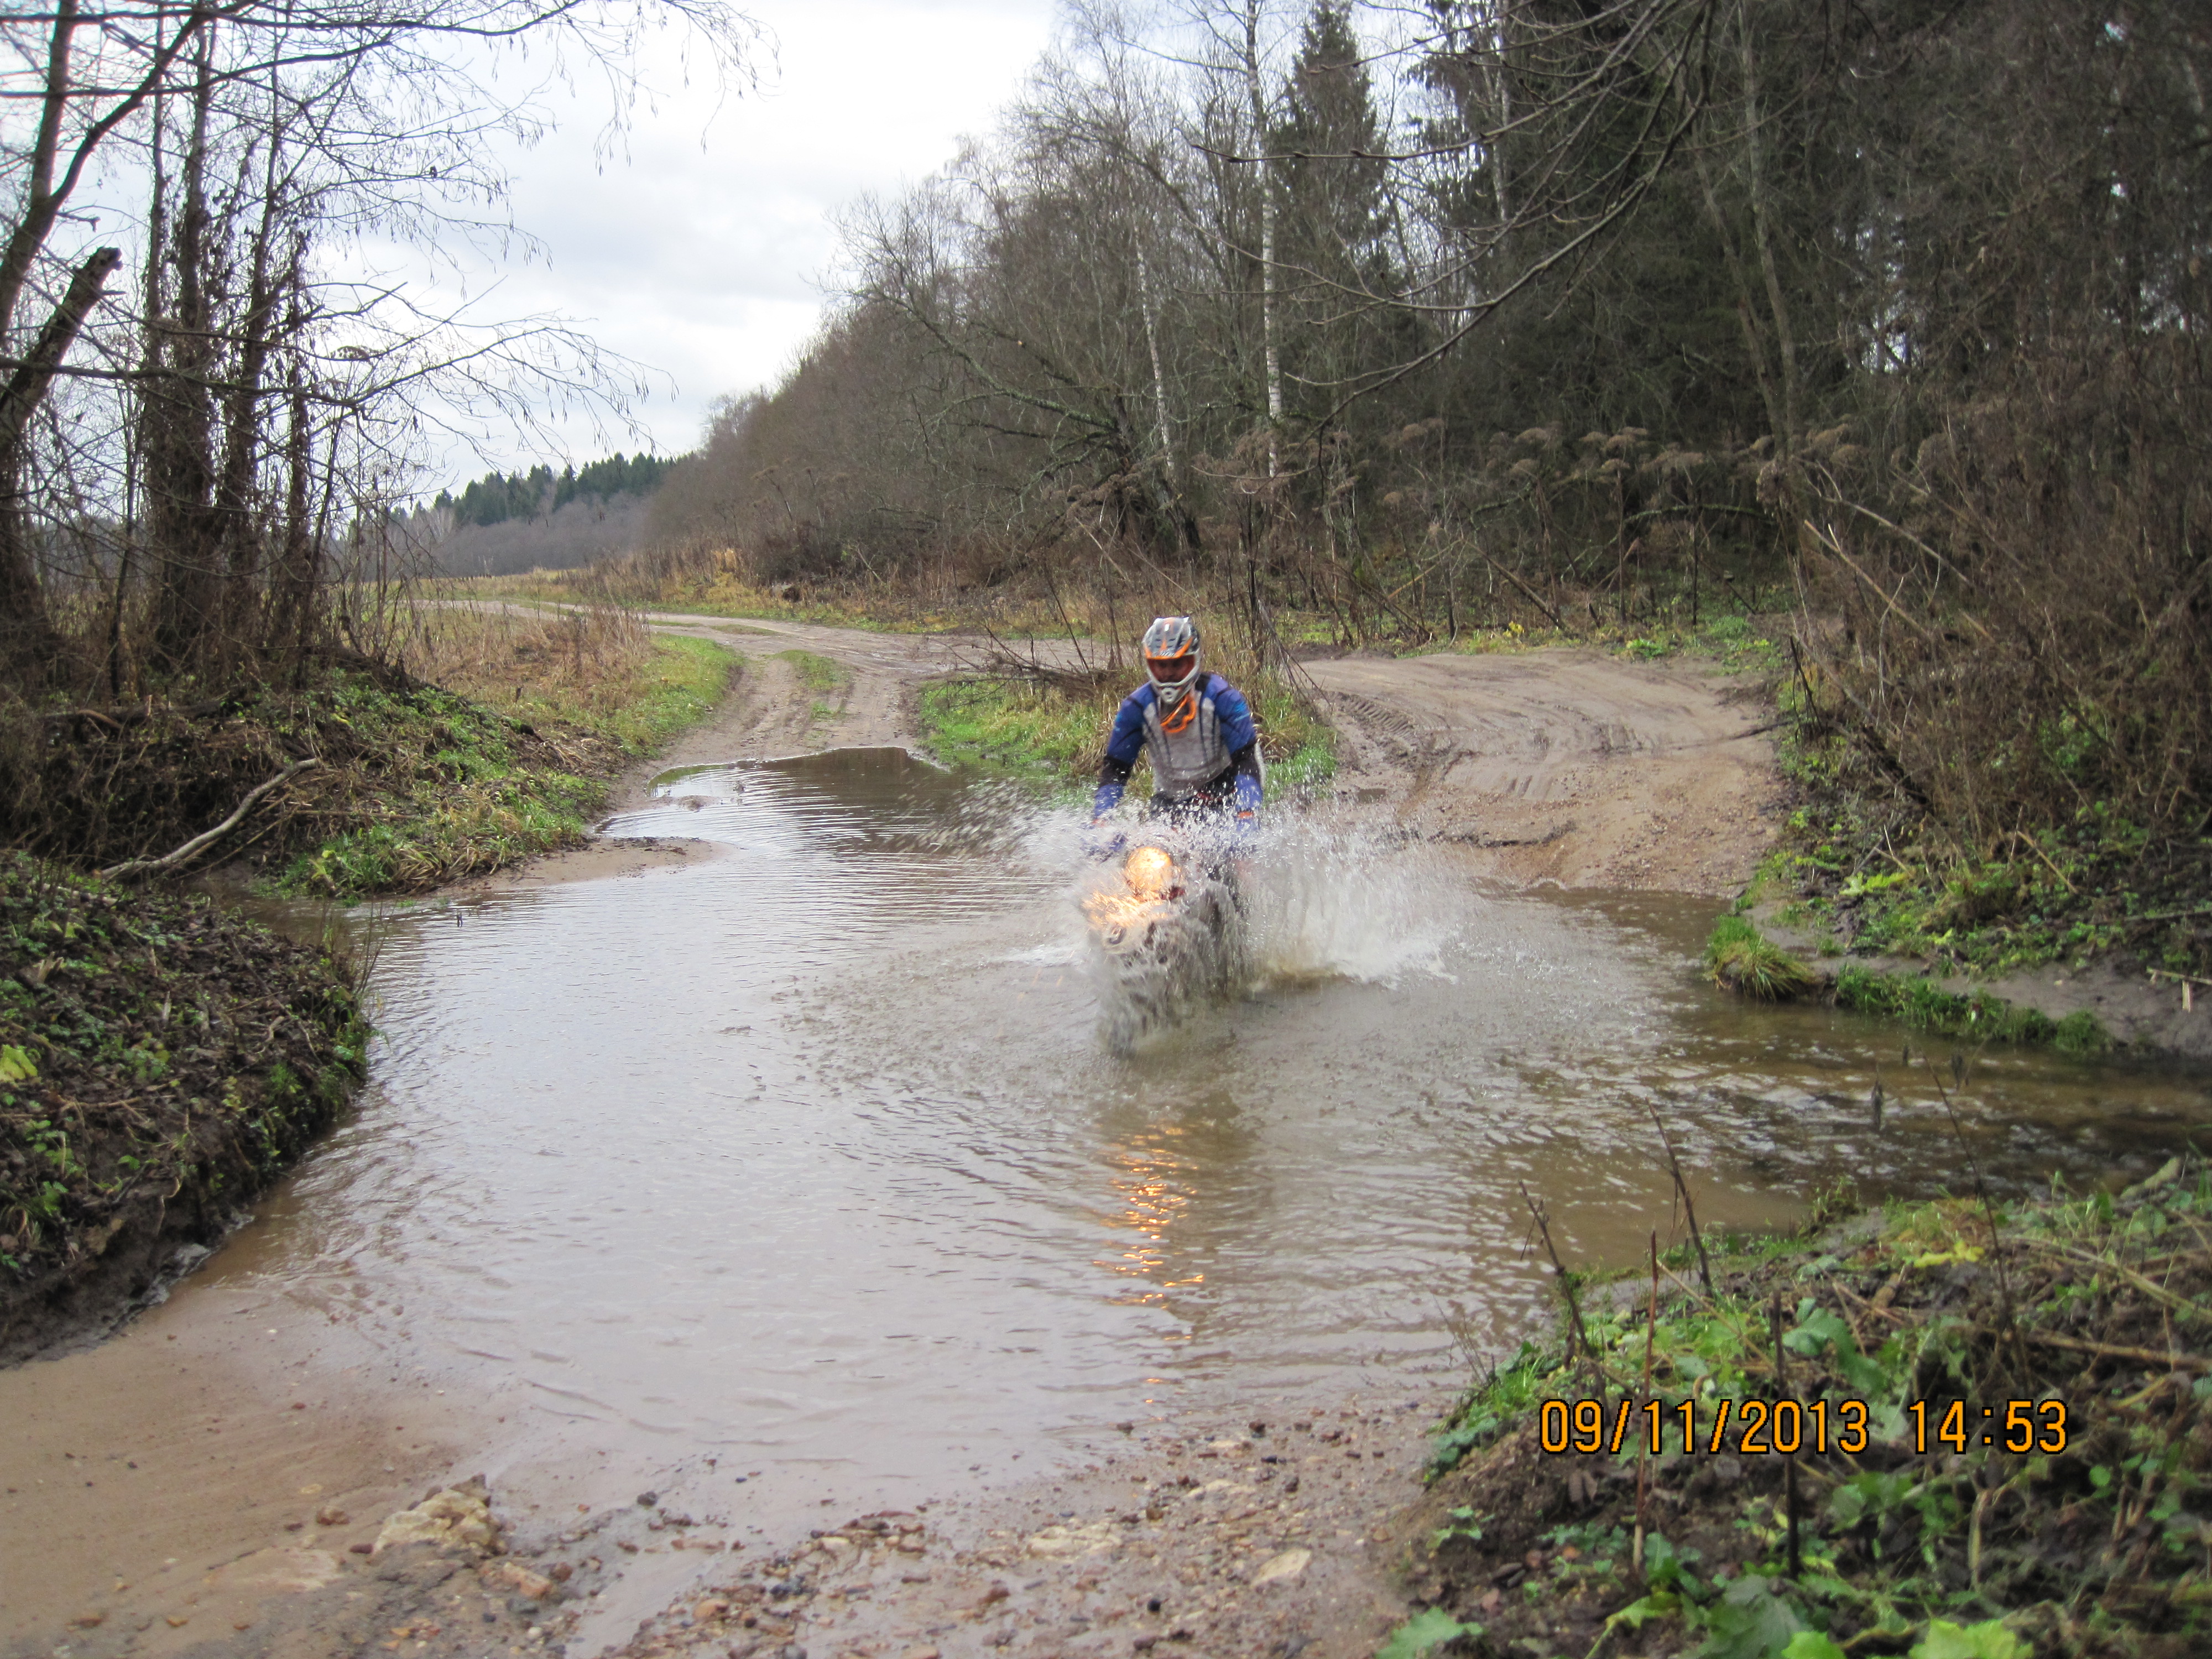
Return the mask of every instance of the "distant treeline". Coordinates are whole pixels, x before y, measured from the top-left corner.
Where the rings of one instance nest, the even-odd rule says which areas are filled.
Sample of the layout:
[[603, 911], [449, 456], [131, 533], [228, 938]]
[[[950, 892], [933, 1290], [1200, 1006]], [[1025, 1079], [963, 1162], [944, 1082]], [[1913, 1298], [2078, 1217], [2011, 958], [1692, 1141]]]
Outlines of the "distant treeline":
[[648, 496], [682, 458], [641, 454], [630, 459], [621, 453], [588, 463], [580, 471], [570, 465], [556, 476], [547, 465], [508, 475], [495, 471], [468, 483], [457, 496], [442, 490], [435, 500], [435, 508], [452, 510], [455, 527], [483, 526], [549, 515], [577, 499], [610, 500], [617, 495]]

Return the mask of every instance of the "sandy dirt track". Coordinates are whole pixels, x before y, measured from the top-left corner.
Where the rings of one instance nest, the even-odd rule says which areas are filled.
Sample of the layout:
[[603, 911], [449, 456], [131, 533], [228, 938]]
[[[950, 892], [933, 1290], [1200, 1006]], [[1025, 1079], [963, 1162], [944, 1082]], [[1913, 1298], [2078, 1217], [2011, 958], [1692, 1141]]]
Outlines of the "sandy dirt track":
[[1342, 738], [1340, 785], [1379, 789], [1410, 830], [1471, 848], [1489, 874], [1512, 881], [1554, 881], [1565, 886], [1731, 894], [1744, 884], [1774, 833], [1771, 817], [1779, 793], [1764, 716], [1744, 689], [1692, 663], [1638, 664], [1583, 651], [1554, 650], [1516, 654], [1338, 659], [1305, 665]]
[[[1765, 707], [1747, 685], [1689, 659], [1638, 664], [1578, 649], [1486, 655], [1346, 656], [1302, 663], [1311, 691], [1340, 734], [1339, 799], [1389, 812], [1411, 833], [1462, 848], [1472, 876], [1504, 882], [1731, 895], [1743, 885], [1774, 836], [1779, 793]], [[977, 636], [884, 634], [781, 621], [732, 621], [661, 614], [649, 619], [657, 630], [714, 639], [744, 654], [748, 667], [726, 707], [628, 781], [617, 805], [634, 803], [652, 773], [667, 767], [787, 756], [828, 747], [916, 744], [915, 696], [924, 682], [982, 666], [991, 643]], [[836, 694], [810, 692], [784, 652], [801, 651], [836, 661], [851, 678]], [[1046, 661], [1072, 661], [1066, 641], [1022, 641]], [[558, 859], [539, 867], [536, 878], [562, 878], [571, 867]]]

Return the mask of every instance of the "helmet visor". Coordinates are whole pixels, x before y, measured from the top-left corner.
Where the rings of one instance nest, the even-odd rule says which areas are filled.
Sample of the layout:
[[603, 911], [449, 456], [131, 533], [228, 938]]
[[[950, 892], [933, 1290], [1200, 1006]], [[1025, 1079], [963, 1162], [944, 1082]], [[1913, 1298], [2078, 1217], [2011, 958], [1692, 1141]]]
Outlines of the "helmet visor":
[[1196, 666], [1197, 654], [1194, 650], [1171, 656], [1146, 658], [1146, 665], [1152, 679], [1158, 684], [1173, 686], [1182, 684], [1190, 678]]

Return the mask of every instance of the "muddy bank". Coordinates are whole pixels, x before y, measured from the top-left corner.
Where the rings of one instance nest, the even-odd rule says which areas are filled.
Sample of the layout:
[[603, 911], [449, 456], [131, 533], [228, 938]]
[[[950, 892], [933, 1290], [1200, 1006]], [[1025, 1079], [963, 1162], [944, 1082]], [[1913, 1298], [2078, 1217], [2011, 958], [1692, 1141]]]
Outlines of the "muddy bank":
[[1802, 967], [1814, 996], [1895, 1020], [1905, 1027], [1959, 1041], [2028, 1042], [2084, 1055], [2113, 1051], [2197, 1069], [2212, 1059], [2212, 984], [2169, 973], [2153, 972], [2123, 952], [2081, 963], [2050, 962], [1986, 976], [1960, 970], [1935, 972], [1924, 960], [1869, 952], [1845, 955], [1827, 949], [1819, 930], [1785, 923], [1788, 904], [1768, 899], [1747, 913], [1764, 937]]
[[1168, 1425], [1130, 1423], [1091, 1443], [1079, 1468], [947, 1504], [845, 1519], [726, 1572], [713, 1572], [641, 1627], [620, 1652], [629, 1659], [712, 1652], [773, 1656], [794, 1645], [825, 1654], [1117, 1654], [1186, 1651], [1242, 1658], [1304, 1652], [1348, 1656], [1369, 1653], [1406, 1613], [1389, 1524], [1419, 1474], [1440, 1397], [1419, 1392], [1297, 1405], [1276, 1400], [1265, 1416], [1224, 1411]]
[[329, 897], [417, 890], [584, 837], [588, 815], [630, 751], [611, 736], [579, 727], [506, 715], [392, 671], [335, 673], [302, 690], [258, 686], [202, 705], [73, 711], [40, 719], [35, 768], [16, 755], [0, 771], [13, 793], [0, 822], [9, 844], [82, 868], [165, 855], [227, 821], [258, 786], [283, 777], [227, 834], [177, 866], [181, 876], [222, 861], [291, 894]]
[[[0, 1419], [9, 1424], [0, 1508], [0, 1656], [49, 1656], [65, 1643], [80, 1659], [117, 1654], [173, 1655], [234, 1643], [236, 1650], [268, 1653], [276, 1616], [328, 1585], [339, 1602], [372, 1577], [367, 1555], [386, 1516], [452, 1478], [477, 1430], [477, 1404], [445, 1395], [433, 1380], [323, 1320], [304, 1328], [266, 1294], [201, 1273], [105, 1342], [0, 1370]], [[314, 1659], [349, 1650], [325, 1640], [283, 1650]]]
[[[306, 1475], [281, 1524], [272, 1513], [204, 1558], [81, 1571], [68, 1589], [0, 1602], [18, 1631], [64, 1628], [78, 1659], [184, 1653], [215, 1659], [396, 1650], [436, 1659], [472, 1659], [487, 1650], [600, 1655], [827, 1656], [1169, 1653], [1366, 1655], [1407, 1612], [1393, 1526], [1429, 1452], [1428, 1431], [1449, 1397], [1431, 1391], [1274, 1404], [1279, 1421], [1235, 1412], [1101, 1427], [1067, 1467], [1026, 1479], [1010, 1474], [946, 1498], [854, 1513], [824, 1500], [811, 1525], [745, 1528], [744, 1471], [708, 1458], [683, 1496], [649, 1490], [551, 1516], [513, 1509], [495, 1483], [480, 1511], [466, 1501], [472, 1485], [435, 1474], [422, 1405], [386, 1387], [378, 1405], [405, 1423], [412, 1486], [343, 1436], [280, 1477]], [[314, 1437], [308, 1425], [257, 1389], [192, 1422], [273, 1441]], [[121, 1486], [133, 1478], [114, 1458], [79, 1455], [56, 1466]], [[129, 1524], [94, 1547], [130, 1561]], [[683, 1588], [641, 1604], [625, 1579]], [[210, 1474], [213, 1494], [240, 1483], [236, 1459]], [[274, 1464], [283, 1449], [272, 1443], [247, 1448]], [[0, 1642], [9, 1659], [45, 1647]], [[462, 1501], [444, 1498], [409, 1510], [452, 1485]], [[109, 1449], [112, 1431], [85, 1443]]]
[[366, 1033], [349, 984], [326, 956], [222, 914], [210, 902], [97, 883], [17, 854], [0, 854], [0, 1364], [107, 1329], [163, 1279], [187, 1270], [221, 1242], [250, 1201], [331, 1121], [362, 1073]]

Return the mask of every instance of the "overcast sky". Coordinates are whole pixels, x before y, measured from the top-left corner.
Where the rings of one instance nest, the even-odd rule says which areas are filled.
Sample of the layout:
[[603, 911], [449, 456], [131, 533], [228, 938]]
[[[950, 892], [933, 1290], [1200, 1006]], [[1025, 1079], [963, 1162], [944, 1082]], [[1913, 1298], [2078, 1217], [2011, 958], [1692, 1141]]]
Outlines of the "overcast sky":
[[[774, 384], [815, 328], [825, 297], [819, 284], [836, 260], [835, 212], [864, 191], [893, 192], [949, 161], [963, 136], [985, 134], [1048, 44], [1056, 7], [1052, 0], [744, 0], [744, 9], [769, 29], [773, 48], [760, 54], [761, 88], [714, 109], [704, 90], [636, 113], [623, 155], [593, 160], [605, 110], [584, 98], [561, 131], [514, 156], [514, 223], [545, 245], [542, 258], [467, 261], [467, 289], [503, 315], [549, 311], [568, 316], [609, 348], [662, 373], [657, 389], [634, 410], [659, 453], [692, 448], [714, 398]], [[562, 428], [574, 461], [643, 445], [619, 431], [603, 436], [580, 418]], [[482, 472], [487, 463], [463, 452], [449, 461], [458, 478]], [[490, 461], [508, 465], [547, 458], [517, 447]]]

